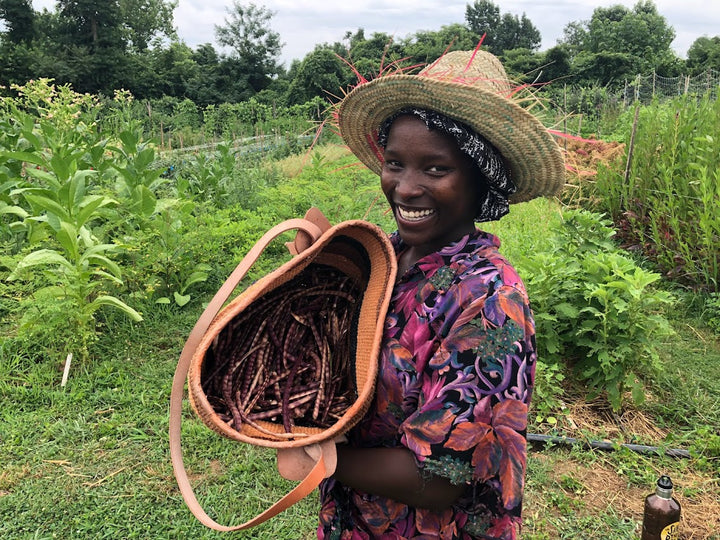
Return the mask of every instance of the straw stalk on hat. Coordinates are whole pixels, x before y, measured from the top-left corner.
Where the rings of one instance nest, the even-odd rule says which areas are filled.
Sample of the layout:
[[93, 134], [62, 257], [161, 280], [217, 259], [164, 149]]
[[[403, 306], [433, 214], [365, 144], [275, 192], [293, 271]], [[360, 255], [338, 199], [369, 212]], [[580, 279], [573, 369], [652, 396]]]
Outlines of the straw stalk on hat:
[[538, 118], [520, 105], [519, 100], [514, 98], [517, 87], [511, 85], [500, 61], [490, 53], [477, 49], [473, 51], [456, 51], [447, 53], [415, 75], [401, 73], [385, 75], [357, 86], [344, 97], [337, 112], [340, 134], [353, 153], [375, 173], [380, 174], [382, 167], [382, 150], [377, 143], [377, 129], [385, 119], [400, 109], [411, 106], [434, 110], [464, 123], [491, 142], [503, 157], [511, 172], [511, 178], [518, 191], [509, 197], [511, 203], [523, 202], [539, 196], [549, 196], [559, 192], [565, 181], [563, 156], [555, 140]]

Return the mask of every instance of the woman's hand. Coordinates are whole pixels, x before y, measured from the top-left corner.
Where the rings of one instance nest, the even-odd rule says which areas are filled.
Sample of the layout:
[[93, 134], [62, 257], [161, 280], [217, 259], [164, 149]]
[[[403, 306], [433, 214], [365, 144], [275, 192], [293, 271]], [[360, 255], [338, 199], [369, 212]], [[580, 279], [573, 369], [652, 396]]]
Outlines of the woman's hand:
[[307, 477], [322, 456], [325, 467], [325, 478], [332, 476], [336, 470], [337, 458], [336, 444], [342, 442], [346, 442], [347, 438], [343, 435], [332, 440], [325, 441], [321, 443], [294, 448], [280, 449], [277, 450], [277, 467], [281, 476], [289, 480], [300, 481]]

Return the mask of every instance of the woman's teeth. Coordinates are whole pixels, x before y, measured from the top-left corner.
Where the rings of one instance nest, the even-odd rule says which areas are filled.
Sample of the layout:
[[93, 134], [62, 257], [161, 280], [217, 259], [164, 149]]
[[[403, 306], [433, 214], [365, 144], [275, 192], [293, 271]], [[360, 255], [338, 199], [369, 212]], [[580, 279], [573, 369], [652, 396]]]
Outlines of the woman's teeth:
[[419, 220], [424, 219], [424, 218], [433, 214], [434, 210], [427, 209], [425, 210], [412, 211], [401, 209], [403, 208], [398, 207], [398, 212], [401, 218], [408, 221]]

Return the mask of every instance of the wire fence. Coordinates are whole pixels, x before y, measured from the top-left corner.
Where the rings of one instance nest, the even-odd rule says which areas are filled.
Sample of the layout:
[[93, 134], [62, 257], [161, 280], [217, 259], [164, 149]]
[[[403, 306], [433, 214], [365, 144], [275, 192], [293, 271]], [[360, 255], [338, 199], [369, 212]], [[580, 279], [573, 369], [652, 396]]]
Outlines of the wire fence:
[[650, 75], [638, 75], [633, 81], [626, 81], [624, 90], [623, 99], [625, 103], [637, 101], [647, 103], [656, 98], [662, 99], [675, 97], [680, 95], [689, 94], [703, 95], [709, 92], [712, 98], [717, 98], [720, 93], [720, 70], [709, 69], [705, 72], [696, 76], [683, 75], [675, 77], [666, 77], [659, 75], [654, 72]]

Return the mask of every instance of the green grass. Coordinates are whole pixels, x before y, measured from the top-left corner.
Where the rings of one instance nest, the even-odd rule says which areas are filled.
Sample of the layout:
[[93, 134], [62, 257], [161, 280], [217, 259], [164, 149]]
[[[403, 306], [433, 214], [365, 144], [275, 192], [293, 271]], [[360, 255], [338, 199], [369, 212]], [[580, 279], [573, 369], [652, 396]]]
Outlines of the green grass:
[[[137, 330], [130, 336], [119, 337], [103, 359], [86, 366], [73, 366], [68, 386], [62, 390], [60, 365], [40, 364], [25, 366], [17, 356], [0, 358], [0, 519], [0, 538], [218, 538], [224, 535], [206, 529], [188, 512], [176, 486], [169, 459], [167, 427], [170, 387], [177, 356], [189, 327], [190, 314], [149, 321], [142, 334]], [[221, 439], [199, 422], [187, 406], [183, 433], [186, 464], [200, 499], [212, 517], [227, 524], [238, 524], [265, 509], [293, 486], [275, 473], [273, 452]], [[313, 532], [316, 519], [312, 496], [273, 521], [246, 534], [250, 538], [300, 538]]]
[[[85, 366], [74, 365], [67, 388], [60, 388], [61, 363], [26, 365], [18, 356], [0, 358], [0, 537], [9, 539], [42, 538], [217, 538], [228, 536], [205, 528], [188, 512], [175, 485], [168, 453], [167, 416], [171, 379], [180, 349], [196, 314], [166, 312], [107, 342], [103, 358]], [[581, 470], [611, 472], [638, 505], [660, 471], [669, 472], [679, 485], [680, 496], [686, 499], [718, 490], [718, 447], [707, 449], [705, 461], [642, 456], [628, 452], [585, 451], [565, 448], [536, 449], [530, 452], [524, 538], [532, 540], [564, 538], [593, 538], [634, 539], [639, 521], [638, 509], [611, 502], [588, 504], [589, 495], [609, 496], [586, 482], [594, 476]], [[202, 425], [186, 406], [183, 439], [186, 464], [201, 503], [217, 521], [235, 525], [263, 510], [288, 491], [292, 484], [277, 477], [273, 452], [224, 440]], [[671, 443], [700, 450], [707, 442], [694, 439], [703, 426], [719, 425], [720, 347], [713, 336], [690, 328], [686, 320], [677, 322], [678, 337], [667, 345], [662, 374], [653, 385], [655, 396], [645, 410], [672, 432]], [[248, 538], [312, 538], [318, 505], [314, 494], [279, 517], [244, 534]], [[689, 486], [683, 479], [704, 478], [706, 485]]]
[[[41, 362], [32, 361], [8, 343], [0, 347], [0, 539], [194, 538], [224, 538], [233, 536], [208, 530], [189, 513], [177, 489], [170, 464], [167, 429], [171, 381], [180, 350], [202, 307], [195, 301], [183, 309], [167, 307], [145, 311], [145, 322], [130, 325], [117, 315], [104, 321], [104, 336], [93, 348], [93, 361], [73, 365], [67, 387], [60, 388], [63, 357]], [[635, 413], [649, 419], [665, 435], [654, 440], [647, 432], [623, 432], [621, 442], [688, 448], [694, 457], [682, 460], [617, 451], [588, 451], [575, 448], [533, 448], [529, 455], [525, 511], [524, 540], [603, 538], [635, 540], [638, 536], [642, 500], [660, 473], [670, 473], [678, 487], [678, 496], [684, 505], [684, 539], [716, 538], [707, 532], [713, 515], [720, 514], [717, 499], [720, 483], [720, 340], [689, 309], [676, 309], [671, 319], [677, 334], [661, 344], [661, 369], [644, 380], [649, 398]], [[279, 477], [274, 467], [274, 452], [224, 440], [205, 427], [186, 405], [183, 432], [186, 465], [199, 498], [210, 515], [224, 524], [238, 524], [264, 510], [293, 487]], [[500, 235], [507, 255], [544, 249], [544, 233], [559, 216], [556, 207], [544, 200], [512, 207], [511, 219], [486, 228]], [[249, 538], [290, 539], [313, 538], [318, 508], [316, 494], [266, 523], [242, 535]], [[572, 432], [566, 419], [558, 423], [555, 434], [598, 439], [608, 433], [617, 441], [617, 424], [598, 414], [591, 430], [581, 427]], [[569, 409], [583, 398], [575, 389], [563, 395]], [[531, 424], [530, 431], [538, 432], [548, 427]]]

